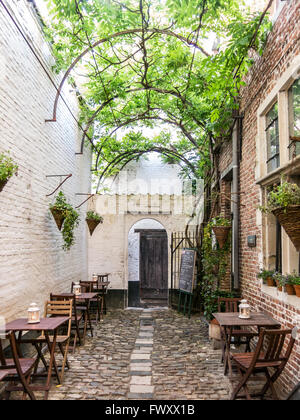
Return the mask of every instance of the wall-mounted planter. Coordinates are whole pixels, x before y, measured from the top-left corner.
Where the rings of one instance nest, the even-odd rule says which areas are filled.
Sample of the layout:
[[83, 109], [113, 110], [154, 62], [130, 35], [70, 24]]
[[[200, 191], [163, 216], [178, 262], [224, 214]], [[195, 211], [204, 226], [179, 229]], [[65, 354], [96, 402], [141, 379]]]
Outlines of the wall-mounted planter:
[[273, 213], [282, 227], [283, 227], [298, 252], [300, 252], [300, 205], [296, 205], [294, 206], [290, 206], [286, 208], [280, 208], [273, 210]]
[[62, 229], [63, 224], [65, 219], [64, 212], [60, 211], [62, 210], [57, 210], [54, 208], [50, 209], [50, 210], [56, 223], [59, 230], [61, 231]]
[[213, 226], [212, 228], [215, 235], [218, 243], [221, 249], [223, 248], [227, 241], [229, 233], [231, 229], [231, 227], [229, 226]]
[[2, 191], [6, 184], [7, 184], [8, 180], [3, 180], [5, 181], [0, 181], [0, 193]]
[[87, 217], [86, 221], [88, 225], [91, 237], [93, 234], [93, 233], [97, 227], [101, 222], [100, 220], [88, 219]]

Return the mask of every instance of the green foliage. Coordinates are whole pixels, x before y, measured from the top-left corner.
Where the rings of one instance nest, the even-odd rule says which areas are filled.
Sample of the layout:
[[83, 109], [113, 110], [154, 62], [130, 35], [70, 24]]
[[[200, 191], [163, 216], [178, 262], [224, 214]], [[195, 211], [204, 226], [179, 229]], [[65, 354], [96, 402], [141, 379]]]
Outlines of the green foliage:
[[0, 181], [6, 181], [10, 178], [15, 174], [16, 174], [18, 170], [18, 166], [14, 163], [13, 159], [9, 156], [9, 151], [7, 154], [3, 153], [0, 154]]
[[282, 287], [286, 285], [287, 283], [287, 277], [281, 273], [275, 272], [273, 276], [274, 279], [277, 285], [277, 286], [281, 286]]
[[[108, 39], [93, 48], [93, 52], [85, 56], [80, 65], [80, 72], [84, 74], [86, 82], [83, 88], [85, 104], [82, 108], [81, 123], [87, 126], [87, 133], [94, 139], [99, 157], [98, 174], [114, 175], [132, 159], [136, 160], [149, 150], [164, 147], [163, 160], [181, 163], [183, 177], [198, 178], [204, 177], [210, 168], [210, 147], [220, 142], [227, 141], [231, 136], [233, 112], [238, 109], [239, 91], [243, 83], [243, 78], [252, 64], [249, 53], [251, 49], [261, 53], [270, 26], [267, 17], [260, 23], [260, 14], [250, 14], [239, 0], [144, 0], [137, 2], [130, 0], [91, 0], [87, 1], [73, 0], [50, 0], [49, 4], [51, 18], [47, 32], [56, 58], [56, 71], [66, 70], [79, 54], [96, 41]], [[205, 52], [206, 41], [213, 32], [220, 41], [220, 51], [215, 55]]]
[[98, 222], [103, 223], [103, 217], [101, 216], [97, 213], [93, 211], [88, 211], [86, 217], [87, 220], [91, 220], [100, 221]]
[[62, 231], [62, 234], [64, 242], [63, 249], [68, 251], [73, 246], [75, 242], [75, 238], [74, 231], [76, 227], [78, 227], [80, 219], [79, 213], [68, 203], [65, 196], [63, 192], [60, 191], [57, 196], [55, 203], [50, 205], [50, 210], [55, 210], [61, 212], [65, 218]]
[[218, 312], [218, 299], [219, 297], [228, 298], [235, 298], [240, 297], [238, 292], [230, 292], [222, 291], [218, 289], [214, 290], [212, 290], [211, 293], [207, 293], [205, 300], [204, 313], [205, 318], [209, 321], [213, 319], [213, 315], [211, 314]]
[[291, 274], [287, 275], [286, 280], [286, 284], [293, 285], [300, 285], [300, 277], [295, 271]]
[[222, 280], [226, 274], [230, 259], [229, 257], [231, 249], [231, 243], [229, 239], [222, 249], [213, 247], [213, 239], [212, 228], [215, 222], [211, 221], [204, 229], [202, 251], [203, 278], [202, 279], [202, 300], [204, 308], [204, 315], [207, 319], [211, 319], [211, 314], [215, 306], [216, 296], [221, 296], [219, 287]]
[[261, 269], [257, 276], [258, 278], [263, 280], [265, 283], [267, 279], [271, 277], [274, 278], [275, 272], [275, 270], [269, 270]]
[[232, 224], [230, 219], [228, 219], [221, 217], [217, 217], [212, 220], [212, 226], [223, 226], [228, 227], [232, 225], [230, 224]]
[[300, 187], [296, 184], [291, 183], [285, 181], [271, 190], [268, 194], [267, 201], [267, 205], [260, 207], [261, 211], [265, 213], [269, 213], [275, 210], [275, 209], [282, 208], [286, 209], [290, 206], [296, 205], [300, 205]]

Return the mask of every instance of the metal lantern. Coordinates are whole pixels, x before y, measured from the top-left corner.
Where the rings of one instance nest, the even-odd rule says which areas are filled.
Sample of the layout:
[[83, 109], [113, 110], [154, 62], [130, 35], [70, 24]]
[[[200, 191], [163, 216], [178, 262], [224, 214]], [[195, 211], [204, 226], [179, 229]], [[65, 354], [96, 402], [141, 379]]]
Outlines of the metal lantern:
[[28, 324], [31, 324], [40, 323], [40, 310], [37, 305], [36, 303], [32, 303], [29, 308], [28, 311]]
[[97, 274], [93, 274], [92, 279], [93, 282], [97, 282], [98, 278]]
[[244, 299], [242, 301], [241, 299], [241, 304], [239, 306], [239, 318], [244, 319], [249, 319], [250, 317], [250, 306], [247, 301], [248, 300]]
[[73, 288], [73, 292], [75, 295], [76, 296], [82, 295], [81, 294], [81, 287], [80, 283], [75, 283]]

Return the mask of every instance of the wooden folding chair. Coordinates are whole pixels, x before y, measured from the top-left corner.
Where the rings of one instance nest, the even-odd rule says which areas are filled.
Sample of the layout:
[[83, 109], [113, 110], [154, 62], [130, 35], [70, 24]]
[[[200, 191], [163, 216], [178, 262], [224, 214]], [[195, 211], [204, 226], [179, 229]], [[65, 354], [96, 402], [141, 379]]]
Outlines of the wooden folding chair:
[[[253, 332], [246, 329], [240, 329], [234, 328], [231, 333], [231, 339], [230, 344], [238, 346], [242, 345], [246, 345], [246, 353], [251, 351], [250, 345], [251, 341], [254, 337], [258, 336], [258, 333]], [[238, 305], [242, 298], [224, 298], [218, 297], [218, 312], [238, 312], [239, 308]], [[222, 364], [225, 359], [225, 352], [226, 344], [225, 346], [226, 335], [226, 331], [221, 329], [222, 345]]]
[[83, 319], [83, 315], [79, 310], [77, 303], [76, 298], [74, 294], [72, 294], [67, 297], [62, 294], [63, 295], [57, 294], [52, 294], [51, 292], [50, 297], [50, 301], [61, 301], [65, 302], [68, 301], [72, 301], [73, 304], [72, 317], [71, 332], [74, 327], [75, 331], [74, 337], [73, 352], [74, 353], [76, 346], [77, 339], [78, 337], [79, 345], [82, 345], [82, 342], [80, 332], [80, 323]]
[[[231, 355], [232, 360], [237, 366], [241, 379], [238, 385], [232, 393], [231, 400], [234, 400], [238, 398], [245, 398], [251, 401], [251, 397], [259, 397], [262, 399], [270, 387], [274, 399], [278, 399], [274, 384], [284, 369], [288, 361], [294, 345], [295, 339], [292, 334], [292, 330], [267, 330], [263, 327], [260, 332], [258, 342], [255, 351], [251, 353], [239, 353]], [[261, 391], [259, 393], [250, 395], [247, 383], [251, 375], [255, 374], [263, 371], [267, 380]], [[238, 395], [242, 388], [244, 389], [245, 395]], [[288, 343], [286, 343], [288, 334], [290, 338]], [[269, 369], [273, 371], [270, 375]]]
[[[62, 383], [64, 378], [65, 368], [71, 369], [67, 357], [69, 349], [71, 334], [72, 323], [73, 301], [69, 300], [64, 301], [60, 300], [58, 301], [49, 301], [45, 303], [44, 317], [68, 317], [69, 319], [67, 330], [65, 335], [58, 335], [56, 339], [57, 344], [61, 353], [63, 357], [63, 362], [61, 368], [61, 374], [59, 375], [60, 383]], [[37, 369], [40, 360], [42, 360], [45, 367], [47, 366], [42, 352], [42, 344], [47, 343], [46, 339], [44, 334], [43, 334], [35, 340], [34, 344], [38, 352], [38, 356], [36, 364]], [[53, 343], [53, 337], [49, 336], [50, 342]], [[75, 346], [76, 344], [76, 332], [75, 334]]]
[[27, 394], [31, 400], [37, 400], [30, 386], [31, 374], [35, 364], [35, 359], [31, 358], [19, 358], [17, 343], [14, 333], [10, 333], [6, 336], [9, 340], [13, 358], [11, 359], [7, 359], [5, 358], [2, 346], [1, 339], [0, 340], [0, 381], [5, 381], [11, 383], [20, 382], [22, 386], [21, 388], [14, 385], [9, 384], [6, 388], [4, 394], [6, 399], [9, 399], [11, 392], [16, 391], [23, 390], [23, 395], [22, 399], [24, 400]]

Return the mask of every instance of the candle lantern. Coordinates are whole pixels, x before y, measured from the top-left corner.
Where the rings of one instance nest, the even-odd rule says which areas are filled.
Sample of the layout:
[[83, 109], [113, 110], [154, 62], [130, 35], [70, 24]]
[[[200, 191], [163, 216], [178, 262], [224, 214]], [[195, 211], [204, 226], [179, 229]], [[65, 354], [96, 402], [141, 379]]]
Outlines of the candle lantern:
[[93, 274], [92, 279], [92, 281], [97, 282], [98, 278], [97, 274]]
[[76, 296], [82, 295], [81, 294], [81, 287], [80, 283], [75, 283], [73, 288], [73, 292], [75, 295]]
[[36, 303], [32, 303], [29, 308], [28, 311], [28, 323], [31, 324], [40, 323], [40, 310], [37, 305]]
[[245, 319], [249, 319], [250, 317], [250, 306], [247, 301], [248, 300], [243, 299], [242, 301], [241, 299], [241, 304], [239, 306], [239, 318]]

